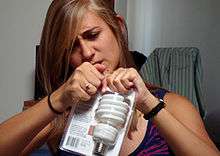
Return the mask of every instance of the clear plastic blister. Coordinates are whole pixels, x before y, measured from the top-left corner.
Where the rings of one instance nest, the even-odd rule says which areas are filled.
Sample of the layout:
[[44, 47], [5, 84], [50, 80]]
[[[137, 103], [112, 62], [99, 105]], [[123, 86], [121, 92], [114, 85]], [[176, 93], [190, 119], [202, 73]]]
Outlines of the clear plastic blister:
[[61, 141], [60, 145], [60, 149], [68, 152], [83, 155], [99, 155], [114, 156], [119, 155], [120, 150], [125, 136], [129, 128], [135, 106], [134, 102], [135, 98], [135, 92], [131, 91], [127, 94], [120, 94], [113, 92], [109, 90], [103, 94], [97, 93], [90, 101], [86, 102], [80, 102], [76, 107], [71, 110], [66, 128]]

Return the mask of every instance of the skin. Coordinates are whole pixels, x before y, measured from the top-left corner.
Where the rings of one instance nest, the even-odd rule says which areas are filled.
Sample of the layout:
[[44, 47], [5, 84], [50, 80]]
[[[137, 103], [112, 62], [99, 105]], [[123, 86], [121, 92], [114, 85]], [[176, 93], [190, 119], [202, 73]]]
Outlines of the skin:
[[[51, 95], [52, 106], [57, 110], [63, 111], [68, 107], [75, 104], [80, 100], [85, 101], [89, 100], [97, 91], [101, 86], [101, 90], [105, 90], [106, 86], [115, 91], [124, 93], [133, 87], [136, 91], [136, 101], [137, 109], [144, 114], [147, 113], [158, 104], [158, 99], [153, 96], [146, 87], [138, 72], [132, 68], [118, 68], [120, 51], [115, 37], [105, 22], [95, 14], [91, 12], [87, 12], [81, 26], [78, 36], [78, 43], [74, 47], [70, 61], [71, 65], [75, 67], [74, 71], [66, 83], [65, 83]], [[219, 152], [208, 136], [206, 132], [200, 116], [190, 102], [186, 99], [178, 95], [171, 93], [167, 93], [164, 98], [167, 105], [165, 109], [163, 109], [154, 117], [153, 121], [157, 126], [160, 132], [168, 143], [176, 155], [191, 156], [199, 155], [200, 156], [206, 155], [218, 156]], [[6, 121], [0, 125], [0, 155], [16, 155], [19, 153], [26, 155], [39, 145], [46, 141], [51, 129], [50, 122], [57, 116], [48, 108], [47, 96], [37, 104], [26, 111], [19, 114]], [[127, 155], [133, 151], [139, 144], [142, 141], [147, 123], [141, 116], [138, 120], [138, 129], [131, 134], [131, 138], [125, 138], [122, 150], [120, 155]], [[96, 38], [91, 40], [92, 33], [97, 33], [98, 30], [100, 34]], [[89, 31], [89, 35], [83, 35], [87, 32]], [[89, 86], [89, 89], [85, 89]]]

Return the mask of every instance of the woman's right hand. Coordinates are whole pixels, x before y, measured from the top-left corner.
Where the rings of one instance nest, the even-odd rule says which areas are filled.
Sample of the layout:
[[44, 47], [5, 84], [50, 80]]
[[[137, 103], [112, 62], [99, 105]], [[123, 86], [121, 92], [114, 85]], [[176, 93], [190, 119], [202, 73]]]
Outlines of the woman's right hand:
[[86, 101], [90, 100], [91, 96], [95, 94], [100, 86], [101, 86], [102, 82], [104, 79], [103, 71], [104, 71], [106, 67], [105, 66], [101, 64], [97, 64], [93, 65], [92, 64], [88, 62], [84, 62], [74, 70], [74, 71], [67, 81], [58, 89], [51, 95], [51, 99], [53, 106], [57, 110], [62, 111], [62, 112], [66, 110], [66, 108], [75, 104], [79, 101]]

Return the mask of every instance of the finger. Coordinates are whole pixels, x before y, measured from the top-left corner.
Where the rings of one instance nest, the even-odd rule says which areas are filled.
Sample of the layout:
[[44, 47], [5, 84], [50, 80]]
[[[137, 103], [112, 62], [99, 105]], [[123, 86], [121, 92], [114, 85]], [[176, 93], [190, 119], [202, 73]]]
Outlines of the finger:
[[125, 88], [129, 89], [134, 86], [134, 82], [133, 81], [135, 78], [135, 74], [131, 73], [128, 69], [125, 74], [123, 76], [121, 80], [121, 82], [125, 87]]
[[73, 100], [76, 101], [86, 101], [90, 100], [91, 96], [83, 90], [83, 89], [78, 82], [77, 86], [75, 83], [72, 87], [71, 85], [71, 90], [70, 95], [71, 95]]
[[115, 71], [111, 74], [107, 76], [106, 75], [107, 86], [113, 91], [118, 92], [118, 91], [113, 82], [115, 81], [113, 80], [117, 77], [116, 76], [121, 72], [119, 71], [123, 69], [119, 69]]
[[122, 71], [117, 75], [113, 81], [114, 86], [115, 86], [120, 93], [127, 93], [129, 90], [128, 91], [129, 87], [128, 89], [123, 85], [121, 79], [122, 81], [122, 79], [126, 73], [126, 70]]
[[147, 87], [145, 85], [145, 84], [142, 79], [138, 72], [134, 69], [132, 68], [130, 68], [126, 74], [124, 76], [123, 84], [124, 83], [128, 85], [132, 85], [130, 86], [135, 87], [135, 90], [136, 88], [138, 92], [142, 92], [143, 88]]
[[84, 74], [86, 81], [87, 81], [97, 88], [100, 87], [102, 80], [103, 79], [100, 79], [97, 77], [98, 76], [93, 73], [95, 72], [89, 71], [86, 73], [85, 72], [85, 76]]
[[124, 86], [126, 89], [131, 89], [134, 85], [134, 83], [125, 78], [124, 77], [121, 81], [121, 82]]
[[99, 72], [103, 73], [106, 68], [106, 66], [101, 64], [97, 64], [99, 63], [95, 64], [94, 66]]
[[[92, 64], [88, 62], [84, 62], [82, 67], [83, 68], [79, 69], [81, 74], [86, 78], [86, 80], [97, 88], [101, 85], [101, 81], [104, 79], [104, 75], [99, 72]], [[100, 64], [98, 65], [99, 64], [95, 65], [99, 67], [99, 68], [103, 68], [104, 70], [105, 66]]]
[[[104, 75], [100, 72], [99, 73], [98, 68], [101, 72], [101, 68], [102, 70], [106, 67], [105, 66], [101, 64], [97, 64], [93, 65], [92, 64], [88, 62], [84, 62], [83, 65], [83, 74], [86, 76], [88, 73], [89, 72], [93, 73], [98, 79], [103, 80], [104, 79]], [[98, 69], [96, 69], [97, 66]]]
[[90, 95], [91, 94], [95, 91], [97, 90], [96, 87], [86, 80], [86, 78], [82, 76], [80, 76], [77, 83], [78, 83], [78, 85], [80, 89], [80, 92], [82, 88], [83, 91], [84, 92]]
[[81, 88], [80, 89], [80, 90], [78, 94], [80, 100], [83, 101], [87, 101], [91, 99], [91, 96]]
[[104, 76], [103, 72], [106, 68], [107, 67], [101, 64], [96, 64], [94, 65], [93, 65], [91, 69], [93, 69], [91, 71], [101, 80], [105, 79], [104, 78]]
[[88, 83], [85, 87], [86, 94], [87, 92], [89, 95], [93, 95], [97, 92], [97, 88], [90, 83]]

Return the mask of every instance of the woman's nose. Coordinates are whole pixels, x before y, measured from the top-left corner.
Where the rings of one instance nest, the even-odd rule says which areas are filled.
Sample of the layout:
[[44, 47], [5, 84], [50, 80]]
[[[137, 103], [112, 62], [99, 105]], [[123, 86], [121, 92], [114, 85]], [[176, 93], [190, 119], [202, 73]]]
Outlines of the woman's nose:
[[85, 41], [81, 39], [80, 40], [81, 51], [83, 58], [83, 59], [87, 61], [92, 59], [95, 53], [90, 44]]

